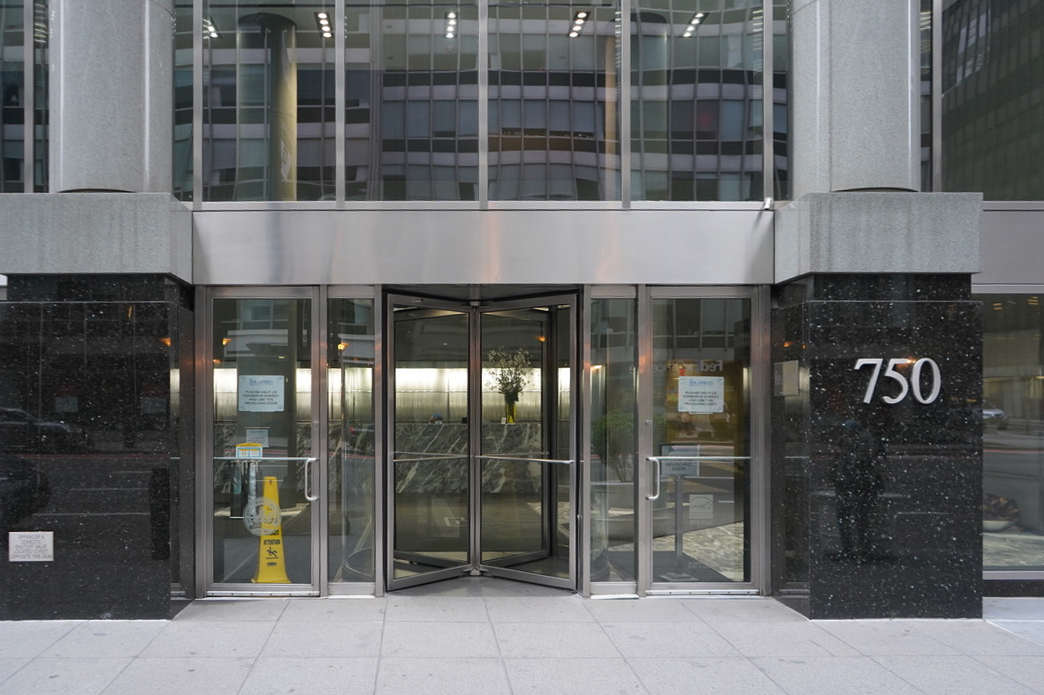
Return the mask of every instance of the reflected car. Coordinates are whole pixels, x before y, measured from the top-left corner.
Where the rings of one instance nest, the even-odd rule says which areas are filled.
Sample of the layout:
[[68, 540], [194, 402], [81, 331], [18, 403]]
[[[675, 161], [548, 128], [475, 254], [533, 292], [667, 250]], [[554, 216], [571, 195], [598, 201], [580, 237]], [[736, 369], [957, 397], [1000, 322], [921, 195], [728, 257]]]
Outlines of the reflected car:
[[80, 427], [60, 421], [48, 421], [37, 418], [23, 409], [6, 407], [0, 407], [0, 451], [49, 451], [59, 449], [80, 448], [84, 441], [84, 432]]
[[1006, 430], [1008, 427], [1008, 418], [1005, 411], [988, 403], [984, 403], [982, 410], [983, 428], [994, 427], [999, 430]]
[[49, 497], [49, 486], [47, 478], [35, 463], [13, 456], [0, 454], [0, 529], [9, 529], [46, 505]]

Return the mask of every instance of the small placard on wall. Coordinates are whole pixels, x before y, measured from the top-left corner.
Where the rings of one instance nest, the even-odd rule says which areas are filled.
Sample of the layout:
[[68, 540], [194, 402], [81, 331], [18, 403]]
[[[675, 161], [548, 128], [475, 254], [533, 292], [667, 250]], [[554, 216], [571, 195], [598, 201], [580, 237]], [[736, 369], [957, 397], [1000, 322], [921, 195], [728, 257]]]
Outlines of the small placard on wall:
[[37, 531], [33, 532], [9, 532], [9, 562], [50, 562], [54, 561], [53, 536], [53, 531]]
[[284, 412], [284, 377], [280, 375], [239, 375], [238, 380], [238, 412]]
[[682, 413], [705, 414], [723, 413], [724, 409], [724, 377], [678, 376], [678, 412]]

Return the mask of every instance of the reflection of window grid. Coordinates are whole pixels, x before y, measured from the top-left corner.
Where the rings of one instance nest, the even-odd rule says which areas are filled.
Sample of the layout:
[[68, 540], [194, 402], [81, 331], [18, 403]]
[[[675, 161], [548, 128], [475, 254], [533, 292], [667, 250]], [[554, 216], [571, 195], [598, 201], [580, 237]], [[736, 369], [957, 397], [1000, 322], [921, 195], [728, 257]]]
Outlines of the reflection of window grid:
[[[503, 3], [489, 8], [489, 162], [490, 200], [619, 200], [619, 53], [615, 36], [618, 18], [617, 5], [595, 7], [590, 4], [527, 4]], [[567, 37], [577, 11], [589, 12], [583, 29], [575, 39]], [[616, 136], [606, 132], [607, 116], [616, 126]], [[617, 87], [610, 92], [608, 85], [613, 78]]]
[[24, 146], [24, 112], [23, 108], [25, 74], [22, 55], [23, 45], [23, 8], [20, 3], [16, 5], [0, 5], [0, 100], [0, 187], [0, 192], [24, 192], [23, 164], [25, 155]]
[[[323, 10], [333, 15], [333, 4], [320, 2], [288, 8], [261, 4], [232, 2], [227, 4], [212, 2], [204, 5], [203, 14], [211, 17], [221, 38], [204, 40], [203, 92], [204, 156], [203, 199], [208, 200], [264, 200], [266, 183], [272, 175], [267, 160], [267, 140], [271, 125], [265, 105], [269, 95], [260, 103], [244, 103], [240, 83], [247, 79], [267, 81], [267, 50], [251, 48], [241, 49], [238, 37], [240, 18], [270, 9], [275, 13], [292, 19], [295, 25], [298, 91], [296, 200], [333, 199], [335, 187], [335, 136], [333, 131], [335, 102], [333, 83], [333, 40], [322, 42], [313, 12]], [[302, 102], [304, 91], [300, 88], [312, 78], [311, 73], [319, 73], [319, 104]], [[255, 62], [256, 55], [263, 55], [263, 62]]]
[[[632, 195], [635, 199], [708, 200], [756, 200], [762, 197], [763, 160], [761, 155], [762, 107], [755, 90], [762, 83], [763, 9], [759, 0], [671, 0], [637, 5], [632, 17], [632, 33], [636, 38], [632, 74]], [[691, 39], [682, 36], [697, 10], [706, 13]]]
[[[478, 200], [477, 59], [477, 8], [473, 6], [415, 4], [373, 5], [351, 3], [346, 10], [346, 196], [348, 200]], [[445, 37], [447, 14], [453, 11], [458, 28], [453, 38]], [[444, 127], [448, 116], [452, 128]]]
[[193, 189], [193, 160], [192, 141], [193, 95], [192, 83], [193, 73], [193, 33], [192, 4], [190, 0], [177, 0], [175, 9], [174, 62], [174, 114], [173, 123], [174, 139], [172, 151], [172, 193], [180, 200], [191, 200]]
[[[774, 198], [782, 200], [790, 198], [789, 166], [789, 104], [788, 100], [790, 67], [790, 0], [775, 0], [773, 7], [773, 82], [772, 86], [773, 100], [773, 169], [772, 173]], [[757, 197], [753, 191], [751, 197]]]

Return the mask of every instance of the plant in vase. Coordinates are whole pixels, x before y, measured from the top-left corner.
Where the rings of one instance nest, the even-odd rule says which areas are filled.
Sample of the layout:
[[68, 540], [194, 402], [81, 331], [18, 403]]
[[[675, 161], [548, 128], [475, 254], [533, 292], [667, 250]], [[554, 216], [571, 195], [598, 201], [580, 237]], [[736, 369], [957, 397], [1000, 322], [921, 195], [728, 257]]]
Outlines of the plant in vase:
[[497, 391], [503, 395], [505, 404], [505, 422], [511, 424], [515, 423], [516, 405], [525, 386], [531, 366], [531, 361], [529, 355], [525, 349], [519, 348], [513, 351], [497, 349], [490, 349], [486, 356], [487, 366], [495, 371], [493, 376]]
[[1013, 499], [989, 493], [984, 493], [982, 506], [983, 516], [983, 530], [989, 532], [997, 532], [1002, 531], [1016, 523], [1019, 517], [1019, 507]]

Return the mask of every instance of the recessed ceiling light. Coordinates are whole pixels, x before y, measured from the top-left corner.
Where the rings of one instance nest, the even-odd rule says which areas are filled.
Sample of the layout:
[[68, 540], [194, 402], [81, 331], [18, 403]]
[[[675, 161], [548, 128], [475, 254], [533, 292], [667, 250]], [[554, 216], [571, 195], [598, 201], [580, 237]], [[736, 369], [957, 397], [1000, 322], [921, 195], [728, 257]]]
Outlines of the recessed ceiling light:
[[451, 11], [447, 13], [446, 17], [449, 19], [455, 19], [457, 15], [454, 11]]
[[579, 19], [586, 19], [588, 16], [588, 12], [584, 11], [580, 11], [576, 13], [576, 17]]
[[576, 30], [572, 31], [568, 34], [569, 38], [574, 38], [578, 37], [579, 33]]
[[318, 11], [317, 16], [320, 20], [324, 20], [328, 19], [328, 14], [325, 12], [319, 12]]

